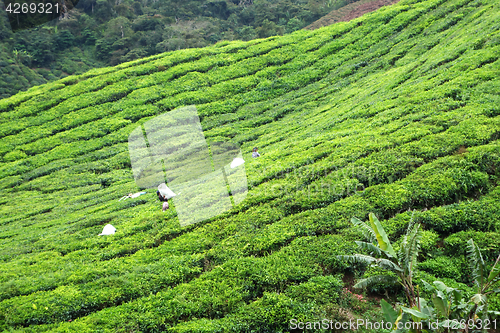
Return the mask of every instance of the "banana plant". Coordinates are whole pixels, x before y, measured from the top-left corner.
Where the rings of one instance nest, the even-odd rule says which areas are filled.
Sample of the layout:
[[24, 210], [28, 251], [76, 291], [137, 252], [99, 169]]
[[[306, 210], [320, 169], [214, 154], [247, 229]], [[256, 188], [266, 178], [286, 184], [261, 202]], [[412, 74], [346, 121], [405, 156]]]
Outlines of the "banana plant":
[[356, 218], [352, 218], [351, 222], [362, 231], [365, 237], [369, 241], [356, 241], [356, 244], [361, 248], [371, 252], [371, 255], [360, 254], [339, 256], [337, 257], [352, 263], [364, 263], [370, 265], [375, 265], [381, 268], [396, 274], [397, 278], [387, 274], [383, 274], [369, 277], [361, 280], [353, 286], [356, 288], [364, 288], [375, 283], [381, 283], [393, 284], [398, 283], [402, 285], [407, 299], [411, 308], [417, 305], [415, 292], [412, 280], [413, 274], [417, 264], [417, 259], [420, 246], [421, 233], [420, 224], [414, 223], [412, 218], [409, 224], [398, 253], [395, 252], [385, 231], [375, 214], [369, 213], [369, 224], [363, 222]]
[[[488, 296], [492, 293], [500, 293], [500, 288], [499, 284], [500, 280], [500, 265], [498, 265], [500, 260], [500, 254], [497, 258], [490, 272], [486, 272], [485, 264], [479, 247], [474, 242], [471, 238], [467, 243], [467, 254], [470, 268], [472, 272], [472, 276], [474, 280], [475, 290], [476, 293], [472, 296], [469, 302], [473, 305], [468, 317], [469, 320], [475, 320], [476, 318], [480, 318], [484, 321], [492, 314], [499, 315], [499, 312], [488, 311]], [[468, 332], [468, 326], [465, 331]]]
[[439, 331], [438, 326], [431, 324], [435, 318], [434, 308], [428, 305], [426, 300], [423, 298], [418, 298], [418, 304], [412, 308], [401, 306], [398, 311], [394, 310], [388, 302], [382, 299], [381, 304], [382, 312], [387, 322], [393, 323], [392, 327], [396, 333], [408, 332], [412, 333], [423, 332], [435, 332]]
[[485, 264], [479, 248], [472, 239], [468, 241], [468, 258], [476, 288], [475, 293], [467, 302], [462, 291], [455, 288], [447, 287], [442, 281], [434, 281], [432, 285], [422, 280], [423, 286], [427, 291], [432, 292], [431, 299], [432, 308], [424, 298], [417, 298], [417, 305], [409, 308], [400, 306], [398, 311], [394, 310], [391, 305], [384, 300], [381, 301], [382, 311], [387, 321], [394, 323], [393, 327], [398, 327], [398, 323], [405, 323], [409, 321], [422, 324], [418, 330], [412, 329], [397, 329], [396, 332], [468, 332], [472, 328], [477, 328], [489, 318], [489, 314], [499, 316], [500, 312], [488, 310], [488, 295], [500, 292], [500, 288], [497, 288], [500, 281], [500, 255], [496, 260], [490, 272], [486, 272]]
[[463, 330], [465, 328], [463, 320], [466, 316], [467, 312], [473, 307], [468, 302], [464, 302], [463, 291], [455, 288], [447, 287], [442, 281], [434, 281], [433, 286], [422, 280], [423, 285], [427, 290], [432, 292], [431, 298], [432, 302], [435, 307], [435, 313], [433, 313], [433, 319], [438, 323], [437, 319], [442, 319], [438, 326], [439, 329], [446, 332]]
[[[381, 304], [382, 312], [386, 320], [392, 322], [396, 332], [457, 332], [463, 330], [464, 326], [460, 321], [467, 313], [470, 306], [463, 301], [463, 292], [459, 289], [448, 287], [441, 281], [435, 281], [432, 285], [422, 280], [424, 287], [429, 291], [433, 293], [431, 297], [432, 303], [421, 297], [418, 298], [418, 305], [411, 308], [400, 306], [398, 311], [394, 310], [390, 304], [384, 300], [381, 300]], [[404, 325], [410, 321], [413, 325]]]

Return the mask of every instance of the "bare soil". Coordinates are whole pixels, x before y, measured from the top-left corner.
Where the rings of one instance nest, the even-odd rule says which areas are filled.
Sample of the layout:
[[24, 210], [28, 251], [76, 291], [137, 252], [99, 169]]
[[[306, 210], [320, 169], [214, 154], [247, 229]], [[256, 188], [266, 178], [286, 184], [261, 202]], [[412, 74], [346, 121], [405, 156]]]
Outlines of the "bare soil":
[[333, 11], [316, 21], [305, 27], [304, 29], [313, 30], [339, 22], [346, 22], [361, 16], [365, 14], [376, 10], [384, 6], [391, 5], [400, 1], [398, 0], [362, 0], [352, 3]]

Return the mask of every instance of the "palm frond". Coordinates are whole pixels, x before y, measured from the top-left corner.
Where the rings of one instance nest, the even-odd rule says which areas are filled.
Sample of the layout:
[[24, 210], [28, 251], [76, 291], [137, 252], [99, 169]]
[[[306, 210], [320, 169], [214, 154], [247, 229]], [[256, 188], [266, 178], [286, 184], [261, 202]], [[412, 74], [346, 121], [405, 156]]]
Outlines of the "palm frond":
[[471, 299], [472, 302], [478, 305], [483, 304], [481, 305], [487, 304], [487, 296], [483, 294], [478, 293], [478, 294], [473, 295]]
[[403, 237], [403, 239], [399, 247], [398, 253], [397, 254], [397, 258], [400, 263], [404, 266], [404, 259], [406, 255], [405, 256], [406, 242], [406, 237]]
[[421, 226], [413, 221], [413, 215], [397, 255], [388, 237], [382, 225], [376, 216], [372, 212], [369, 215], [369, 225], [356, 218], [352, 218], [352, 223], [363, 231], [370, 242], [364, 242], [356, 241], [357, 245], [379, 258], [359, 254], [352, 256], [337, 256], [340, 258], [355, 262], [376, 265], [383, 269], [396, 273], [397, 277], [392, 277], [388, 275], [383, 275], [375, 276], [361, 280], [356, 285], [356, 287], [364, 287], [376, 282], [387, 283], [389, 278], [392, 282], [397, 281], [405, 288], [406, 296], [411, 304], [415, 304], [415, 296], [413, 292], [412, 276], [416, 266], [417, 262], [418, 253], [420, 249], [421, 233]]
[[361, 248], [375, 253], [375, 255], [380, 256], [381, 254], [382, 253], [380, 248], [371, 243], [359, 241], [355, 241], [356, 244]]
[[354, 217], [351, 220], [354, 226], [361, 230], [365, 239], [372, 243], [376, 242], [376, 236], [374, 231], [369, 225]]
[[422, 235], [420, 227], [420, 224], [415, 224], [410, 235], [408, 263], [409, 265], [409, 273], [412, 274], [412, 273], [416, 268], [418, 255], [420, 250], [420, 244]]
[[403, 269], [396, 264], [389, 260], [385, 259], [378, 259], [377, 262], [376, 262], [379, 267], [398, 273], [399, 272], [403, 272]]
[[398, 283], [396, 278], [392, 276], [388, 275], [376, 275], [361, 280], [356, 283], [353, 287], [357, 289], [360, 288], [365, 288], [373, 285], [379, 283], [391, 285], [395, 285]]
[[[498, 283], [500, 282], [500, 275], [495, 275], [497, 276], [490, 280], [488, 280], [489, 284], [490, 287], [494, 286]], [[499, 274], [500, 274], [500, 268], [496, 268], [494, 273], [492, 269], [492, 273]]]
[[489, 285], [492, 286], [496, 284], [496, 283], [500, 281], [500, 266], [497, 266], [500, 261], [500, 255], [499, 255], [495, 262], [492, 269], [491, 270], [487, 280]]
[[398, 258], [402, 266], [409, 275], [412, 275], [412, 273], [415, 269], [420, 248], [421, 233], [420, 224], [410, 223], [410, 225], [407, 229], [407, 233], [405, 235], [403, 239], [399, 253]]
[[381, 249], [382, 250], [388, 253], [391, 257], [395, 257], [397, 256], [385, 231], [383, 227], [378, 219], [375, 214], [371, 213], [369, 215], [369, 219], [370, 225], [375, 234], [378, 244]]
[[408, 263], [410, 259], [410, 247], [409, 243], [408, 236], [409, 235], [405, 234], [400, 245], [400, 250], [398, 254], [398, 259], [402, 267], [406, 270], [410, 268], [408, 264]]
[[467, 256], [469, 260], [469, 265], [471, 269], [474, 282], [480, 291], [484, 284], [485, 272], [485, 264], [479, 248], [474, 242], [471, 238], [467, 243]]
[[377, 261], [377, 259], [373, 257], [366, 255], [358, 254], [354, 254], [356, 255], [340, 255], [336, 257], [340, 260], [344, 260], [350, 263], [354, 263], [371, 264]]
[[398, 255], [398, 259], [402, 262], [407, 263], [408, 261], [408, 249], [409, 251], [408, 245], [410, 241], [410, 236], [414, 227], [415, 223], [413, 218], [414, 212], [412, 212], [412, 215], [401, 244], [400, 249]]
[[409, 234], [411, 229], [415, 226], [416, 222], [415, 224], [414, 216], [415, 210], [413, 210], [412, 213], [409, 224], [408, 225], [406, 234], [408, 235]]

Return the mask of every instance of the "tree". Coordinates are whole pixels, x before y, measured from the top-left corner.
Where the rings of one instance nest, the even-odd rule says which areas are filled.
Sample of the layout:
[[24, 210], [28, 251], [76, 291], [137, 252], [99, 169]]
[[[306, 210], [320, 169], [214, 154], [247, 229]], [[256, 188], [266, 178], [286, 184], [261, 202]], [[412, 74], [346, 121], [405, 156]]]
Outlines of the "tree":
[[92, 30], [88, 29], [86, 29], [82, 31], [81, 36], [81, 41], [83, 44], [90, 45], [94, 45], [97, 39], [96, 38]]
[[287, 22], [286, 27], [286, 32], [289, 33], [293, 32], [302, 28], [305, 26], [305, 23], [301, 20], [296, 17], [293, 17]]
[[28, 45], [28, 52], [32, 55], [32, 59], [34, 63], [39, 66], [43, 66], [54, 60], [55, 56], [54, 55], [54, 43], [51, 37], [48, 33], [39, 33], [35, 34]]
[[95, 5], [95, 9], [93, 6], [93, 13], [94, 11], [96, 17], [101, 21], [99, 22], [104, 22], [111, 18], [113, 16], [113, 12], [112, 8], [110, 4], [107, 0], [97, 0]]
[[70, 47], [74, 45], [75, 41], [75, 38], [72, 33], [68, 30], [62, 30], [56, 35], [55, 39], [55, 43], [57, 47], [58, 50], [63, 50]]
[[131, 28], [131, 23], [126, 17], [120, 16], [121, 17], [114, 18], [109, 21], [107, 25], [107, 28], [104, 34], [103, 34], [105, 38], [111, 38], [109, 39], [118, 38], [122, 38], [131, 36], [133, 34], [133, 30]]
[[253, 27], [249, 26], [243, 26], [242, 28], [238, 29], [237, 30], [238, 35], [242, 40], [247, 41], [256, 38], [257, 35], [255, 30]]
[[208, 16], [216, 17], [220, 19], [226, 20], [229, 16], [230, 15], [230, 11], [228, 10], [226, 1], [218, 0], [211, 0], [206, 3], [206, 7], [209, 14]]
[[351, 222], [362, 231], [368, 242], [356, 241], [356, 244], [361, 248], [371, 252], [375, 256], [360, 254], [339, 256], [339, 259], [344, 259], [352, 263], [362, 263], [370, 265], [375, 265], [385, 270], [395, 273], [397, 278], [387, 274], [377, 275], [360, 280], [354, 287], [357, 288], [364, 288], [375, 283], [386, 283], [393, 284], [398, 283], [402, 285], [406, 297], [411, 308], [417, 304], [417, 297], [412, 280], [413, 274], [416, 268], [421, 236], [420, 224], [414, 223], [412, 218], [409, 224], [398, 253], [395, 252], [385, 231], [376, 216], [370, 212], [369, 217], [370, 226], [356, 218], [352, 218]]
[[259, 38], [264, 38], [272, 36], [281, 35], [283, 35], [284, 31], [283, 27], [279, 26], [274, 22], [267, 19], [265, 19], [262, 23], [262, 25], [257, 28], [256, 31], [258, 35]]
[[113, 50], [112, 45], [114, 42], [114, 40], [107, 39], [105, 38], [101, 38], [103, 39], [98, 39], [95, 44], [96, 46], [96, 53], [98, 58], [101, 59], [105, 60], [109, 59]]
[[141, 5], [141, 3], [137, 1], [132, 4], [132, 7], [136, 15], [143, 15], [143, 11]]

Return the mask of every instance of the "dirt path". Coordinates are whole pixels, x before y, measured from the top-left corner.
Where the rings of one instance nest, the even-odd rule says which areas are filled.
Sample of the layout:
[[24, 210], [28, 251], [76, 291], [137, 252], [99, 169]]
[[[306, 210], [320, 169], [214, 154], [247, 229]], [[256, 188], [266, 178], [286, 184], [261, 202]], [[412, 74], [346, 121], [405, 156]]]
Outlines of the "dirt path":
[[369, 12], [374, 11], [382, 7], [387, 5], [391, 5], [400, 1], [398, 0], [360, 0], [333, 11], [318, 20], [307, 26], [303, 29], [314, 30], [324, 26], [328, 26], [337, 22], [348, 21], [361, 16]]

